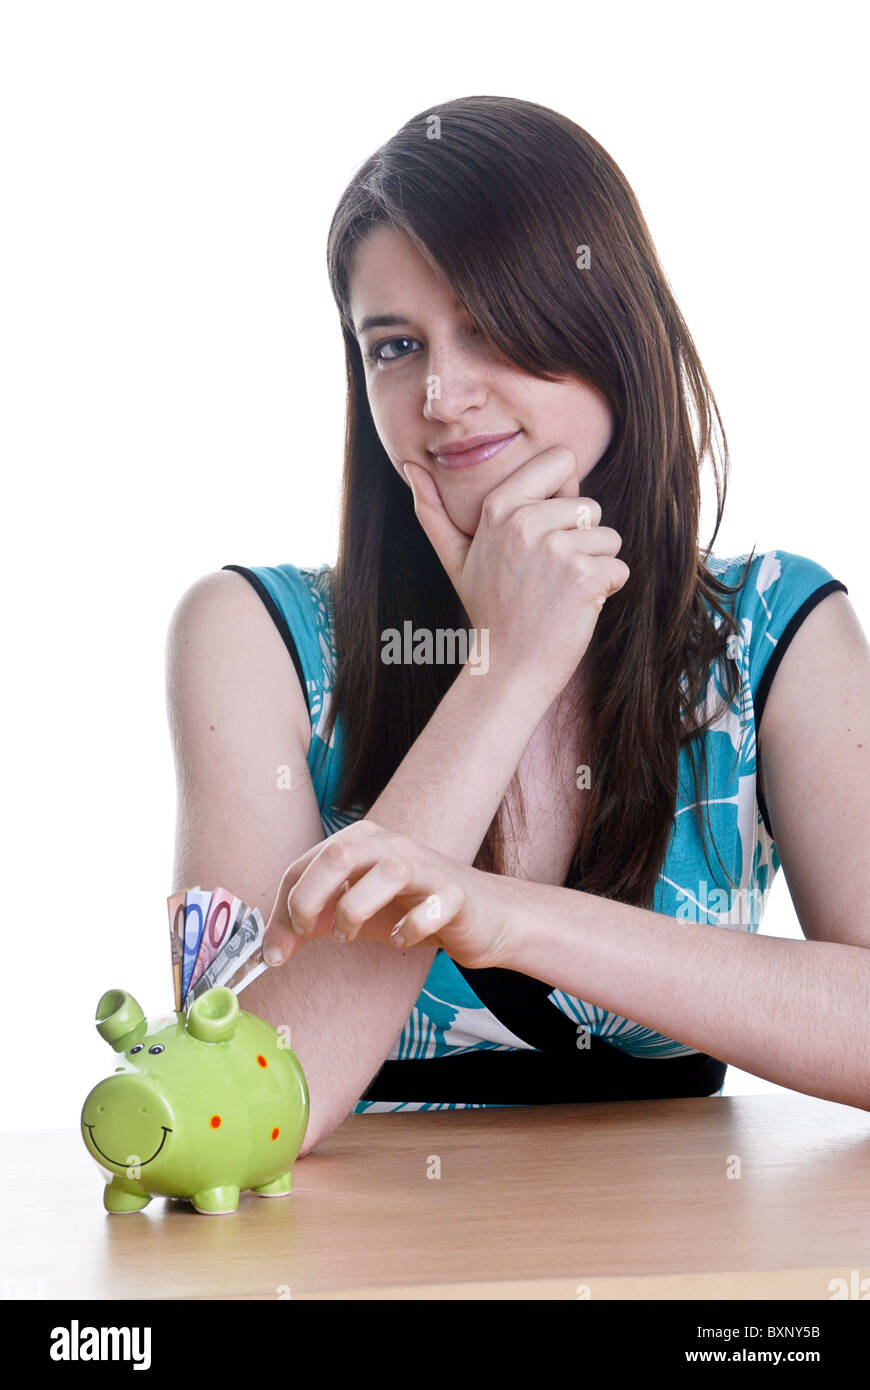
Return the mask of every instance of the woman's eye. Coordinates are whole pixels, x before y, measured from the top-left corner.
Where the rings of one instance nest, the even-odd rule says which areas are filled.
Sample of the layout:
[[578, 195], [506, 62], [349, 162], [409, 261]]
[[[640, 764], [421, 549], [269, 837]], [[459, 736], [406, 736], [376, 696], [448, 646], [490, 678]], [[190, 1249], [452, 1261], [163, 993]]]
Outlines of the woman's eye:
[[[372, 363], [382, 363], [399, 360], [403, 357], [411, 355], [408, 351], [391, 352], [386, 350], [393, 348], [397, 345], [417, 344], [419, 349], [419, 341], [406, 336], [402, 336], [383, 341], [375, 346], [370, 353], [366, 354], [366, 359]], [[467, 330], [470, 337], [484, 339], [484, 347], [489, 346], [482, 331], [477, 325], [472, 323]]]
[[408, 337], [397, 337], [378, 344], [373, 348], [371, 353], [367, 354], [369, 360], [375, 362], [398, 360], [398, 357], [409, 355], [406, 353], [400, 353], [396, 356], [390, 355], [383, 356], [383, 349], [388, 348], [396, 344], [408, 344], [418, 341]]

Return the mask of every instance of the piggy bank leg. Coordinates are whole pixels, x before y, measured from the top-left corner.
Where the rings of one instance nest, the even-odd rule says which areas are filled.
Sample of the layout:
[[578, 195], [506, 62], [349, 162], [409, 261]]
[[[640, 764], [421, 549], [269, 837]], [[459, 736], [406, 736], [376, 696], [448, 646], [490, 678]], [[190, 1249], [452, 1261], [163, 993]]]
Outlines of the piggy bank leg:
[[252, 1189], [255, 1195], [263, 1197], [276, 1197], [289, 1194], [292, 1189], [292, 1181], [291, 1172], [289, 1171], [267, 1183]]
[[208, 1189], [204, 1189], [193, 1194], [190, 1200], [196, 1209], [204, 1214], [224, 1214], [237, 1211], [240, 1188], [235, 1185], [227, 1184]]
[[111, 1213], [126, 1213], [140, 1210], [149, 1204], [151, 1197], [140, 1185], [132, 1182], [127, 1182], [115, 1176], [109, 1184], [104, 1188], [104, 1208]]

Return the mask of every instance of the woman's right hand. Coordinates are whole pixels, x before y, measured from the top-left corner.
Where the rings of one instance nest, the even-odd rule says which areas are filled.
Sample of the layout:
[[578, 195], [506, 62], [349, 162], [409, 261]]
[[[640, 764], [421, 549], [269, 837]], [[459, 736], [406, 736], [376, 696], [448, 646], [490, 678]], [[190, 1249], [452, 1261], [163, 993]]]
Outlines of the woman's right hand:
[[435, 479], [420, 464], [405, 465], [412, 486], [416, 516], [442, 563], [474, 628], [489, 630], [489, 670], [526, 671], [534, 687], [549, 686], [553, 697], [568, 685], [586, 651], [605, 600], [624, 585], [631, 571], [616, 555], [623, 541], [614, 529], [601, 525], [601, 508], [595, 499], [580, 497], [575, 456], [570, 449], [558, 445], [530, 458], [485, 496], [476, 532], [471, 538], [455, 526], [444, 507]]

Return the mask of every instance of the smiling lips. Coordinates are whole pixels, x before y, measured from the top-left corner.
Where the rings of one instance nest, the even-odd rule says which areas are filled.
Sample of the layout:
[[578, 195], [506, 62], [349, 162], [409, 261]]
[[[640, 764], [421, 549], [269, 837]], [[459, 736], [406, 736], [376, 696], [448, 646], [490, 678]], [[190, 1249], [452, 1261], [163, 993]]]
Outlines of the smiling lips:
[[508, 434], [484, 435], [473, 436], [466, 440], [443, 446], [440, 451], [431, 451], [435, 461], [445, 468], [456, 470], [470, 468], [492, 457], [506, 447], [521, 431], [515, 431]]
[[[91, 1141], [99, 1153], [110, 1163], [118, 1167], [126, 1167], [130, 1159], [116, 1160], [111, 1158], [98, 1146], [94, 1137], [95, 1124], [85, 1123], [84, 1127], [88, 1130]], [[161, 1126], [162, 1136], [160, 1143], [157, 1148], [148, 1160], [139, 1162], [137, 1166], [141, 1168], [151, 1162], [161, 1151], [167, 1136], [172, 1131], [165, 1126]]]

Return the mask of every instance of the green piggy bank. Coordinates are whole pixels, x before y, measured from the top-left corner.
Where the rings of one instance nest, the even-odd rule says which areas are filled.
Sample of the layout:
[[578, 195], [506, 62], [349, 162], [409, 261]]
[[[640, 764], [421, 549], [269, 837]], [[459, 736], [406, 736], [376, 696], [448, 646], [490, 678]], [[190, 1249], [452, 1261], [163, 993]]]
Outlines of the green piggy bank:
[[203, 1214], [236, 1212], [241, 1189], [252, 1189], [258, 1196], [275, 1197], [291, 1193], [291, 1167], [302, 1146], [308, 1122], [309, 1094], [301, 1064], [275, 1028], [260, 1017], [240, 1010], [237, 996], [227, 987], [208, 989], [188, 1010], [147, 1022], [137, 1001], [124, 991], [112, 990], [101, 997], [95, 1019], [98, 1032], [122, 1056], [122, 1064], [90, 1092], [82, 1108], [81, 1129], [86, 1149], [103, 1169], [113, 1174], [104, 1191], [104, 1207], [113, 1214], [142, 1210], [155, 1194], [188, 1200]]

